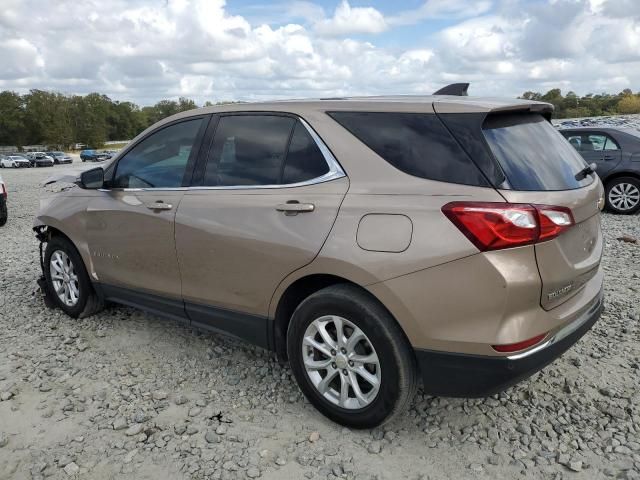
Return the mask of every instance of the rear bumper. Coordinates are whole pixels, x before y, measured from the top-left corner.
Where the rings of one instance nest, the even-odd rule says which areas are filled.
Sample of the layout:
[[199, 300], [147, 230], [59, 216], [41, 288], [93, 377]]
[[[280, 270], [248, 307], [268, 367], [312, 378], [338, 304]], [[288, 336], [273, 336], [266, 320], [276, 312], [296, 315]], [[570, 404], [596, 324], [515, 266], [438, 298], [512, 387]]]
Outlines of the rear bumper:
[[415, 354], [422, 375], [425, 392], [435, 395], [459, 397], [483, 397], [497, 393], [530, 376], [550, 363], [565, 352], [585, 334], [599, 318], [603, 309], [603, 292], [602, 289], [586, 311], [570, 323], [559, 330], [541, 344], [527, 351], [506, 356], [485, 356], [416, 349]]

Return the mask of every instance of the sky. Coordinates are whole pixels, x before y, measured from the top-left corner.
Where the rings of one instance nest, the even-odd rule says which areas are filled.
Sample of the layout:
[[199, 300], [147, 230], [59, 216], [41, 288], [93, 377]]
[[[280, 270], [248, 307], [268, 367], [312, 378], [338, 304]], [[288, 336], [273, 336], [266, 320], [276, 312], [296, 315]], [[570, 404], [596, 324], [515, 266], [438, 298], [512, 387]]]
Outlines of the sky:
[[578, 93], [616, 93], [626, 88], [640, 91], [640, 0], [227, 0], [0, 0], [0, 89], [24, 93], [33, 88], [53, 90], [69, 94], [103, 93], [117, 100], [149, 105], [163, 99], [186, 96], [201, 104], [206, 101], [257, 100], [354, 95], [429, 94], [448, 83], [471, 82], [470, 94], [515, 97], [529, 90], [543, 92], [556, 87]]

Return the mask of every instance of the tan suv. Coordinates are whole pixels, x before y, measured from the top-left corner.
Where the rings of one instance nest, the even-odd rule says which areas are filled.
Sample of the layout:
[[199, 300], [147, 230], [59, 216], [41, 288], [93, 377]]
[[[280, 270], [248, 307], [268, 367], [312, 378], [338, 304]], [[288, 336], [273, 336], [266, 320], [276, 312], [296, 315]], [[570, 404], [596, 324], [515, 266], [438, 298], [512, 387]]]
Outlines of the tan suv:
[[426, 392], [449, 396], [484, 396], [501, 390], [539, 370], [576, 342], [600, 316], [603, 298], [602, 290], [600, 210], [603, 186], [579, 155], [548, 122], [552, 106], [543, 103], [450, 96], [350, 98], [220, 106], [189, 111], [165, 119], [139, 135], [108, 165], [83, 172], [74, 187], [46, 200], [34, 226], [46, 248], [42, 256], [44, 291], [57, 306], [73, 317], [91, 315], [108, 301], [133, 306], [200, 328], [229, 333], [271, 350], [289, 363], [303, 393], [326, 416], [345, 425], [364, 428], [384, 423], [407, 406], [421, 377]]

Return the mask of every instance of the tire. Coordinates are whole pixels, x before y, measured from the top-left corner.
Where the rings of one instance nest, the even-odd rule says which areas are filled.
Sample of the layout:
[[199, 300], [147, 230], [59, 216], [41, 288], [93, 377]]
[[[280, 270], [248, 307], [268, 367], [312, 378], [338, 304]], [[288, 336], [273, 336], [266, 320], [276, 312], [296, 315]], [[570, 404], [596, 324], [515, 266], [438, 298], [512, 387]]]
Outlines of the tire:
[[619, 214], [633, 214], [640, 211], [640, 179], [633, 177], [620, 177], [612, 180], [606, 184], [605, 193], [606, 206], [609, 211]]
[[3, 196], [0, 196], [0, 226], [4, 226], [7, 222], [8, 218], [8, 212], [6, 200]]
[[[54, 236], [47, 244], [44, 257], [45, 275], [46, 282], [49, 293], [57, 306], [68, 315], [74, 318], [84, 318], [93, 315], [102, 309], [103, 305], [96, 293], [91, 283], [82, 259], [76, 248], [69, 240], [62, 236]], [[57, 254], [61, 254], [62, 258], [70, 260], [75, 276], [75, 283], [76, 301], [72, 304], [68, 304], [63, 301], [58, 294], [52, 277], [52, 273], [59, 276], [59, 272], [52, 272], [52, 257]], [[69, 276], [73, 279], [73, 274]]]
[[[372, 428], [390, 421], [405, 410], [414, 396], [418, 381], [416, 362], [410, 345], [402, 330], [385, 308], [366, 292], [356, 286], [341, 284], [324, 288], [305, 299], [293, 313], [287, 332], [287, 352], [293, 373], [304, 395], [325, 416], [340, 424], [356, 429]], [[315, 327], [322, 324], [324, 317], [326, 329], [336, 349], [325, 355], [315, 348], [310, 346], [307, 339], [312, 338], [327, 351], [328, 343], [322, 341], [322, 336]], [[347, 347], [347, 355], [342, 355], [336, 341], [338, 327], [331, 318], [336, 319], [345, 326], [343, 331], [346, 341], [341, 344]], [[365, 336], [354, 348], [349, 348], [349, 341], [356, 332], [355, 327]], [[366, 358], [378, 358], [377, 367], [372, 363], [348, 362], [349, 358]], [[369, 381], [355, 372], [364, 368], [368, 378], [377, 378], [379, 386], [376, 390]], [[319, 368], [308, 372], [305, 361], [320, 364], [327, 364], [327, 368]], [[329, 387], [323, 394], [319, 388], [325, 379], [331, 376]], [[355, 380], [361, 395], [365, 401], [359, 401], [352, 385]], [[340, 393], [347, 382], [345, 400]]]

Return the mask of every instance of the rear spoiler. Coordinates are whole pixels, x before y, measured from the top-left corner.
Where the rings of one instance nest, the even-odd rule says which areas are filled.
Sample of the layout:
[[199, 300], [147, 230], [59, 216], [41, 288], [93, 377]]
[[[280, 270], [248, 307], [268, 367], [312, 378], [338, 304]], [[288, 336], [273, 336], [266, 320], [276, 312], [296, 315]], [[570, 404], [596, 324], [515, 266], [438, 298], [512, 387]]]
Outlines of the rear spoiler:
[[468, 91], [469, 83], [453, 83], [455, 84], [450, 84], [440, 89], [433, 93], [433, 95], [441, 95], [464, 96], [468, 96]]

